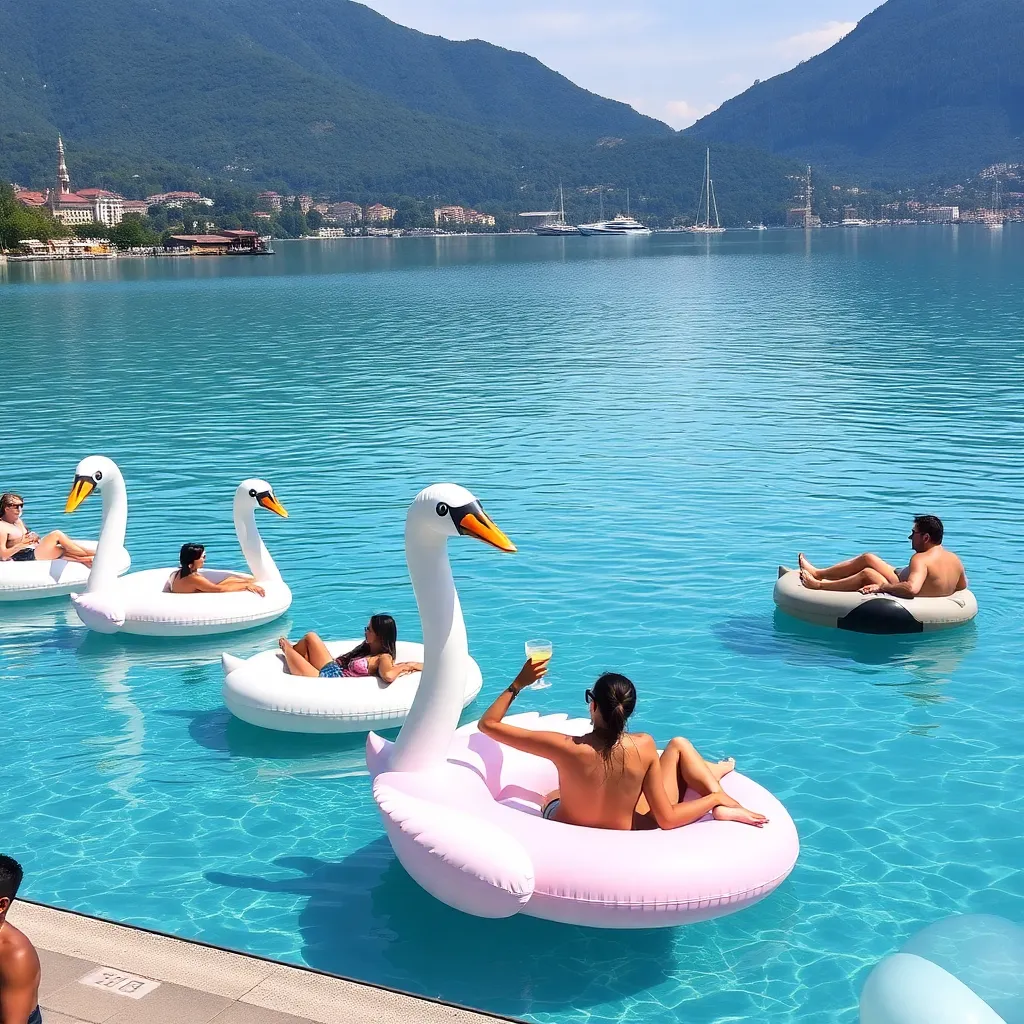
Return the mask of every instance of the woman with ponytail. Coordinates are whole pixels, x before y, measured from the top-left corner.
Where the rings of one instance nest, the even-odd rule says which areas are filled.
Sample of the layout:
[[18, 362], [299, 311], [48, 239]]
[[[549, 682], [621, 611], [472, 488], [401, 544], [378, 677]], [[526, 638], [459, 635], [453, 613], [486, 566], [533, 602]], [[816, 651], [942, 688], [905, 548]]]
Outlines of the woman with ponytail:
[[[632, 682], [623, 675], [605, 672], [585, 694], [593, 729], [583, 737], [526, 729], [502, 721], [516, 696], [545, 673], [547, 663], [527, 661], [509, 687], [503, 691], [479, 721], [479, 730], [498, 742], [552, 761], [558, 770], [559, 788], [545, 799], [542, 816], [568, 824], [622, 830], [653, 828], [670, 829], [686, 825], [711, 812], [717, 819], [737, 821], [761, 828], [767, 820], [763, 815], [743, 808], [721, 788], [720, 779], [735, 767], [733, 759], [708, 763], [685, 738], [673, 738], [659, 756], [654, 740], [648, 734], [626, 732], [626, 724], [636, 705], [636, 691]], [[688, 788], [698, 794], [696, 799], [684, 800]]]

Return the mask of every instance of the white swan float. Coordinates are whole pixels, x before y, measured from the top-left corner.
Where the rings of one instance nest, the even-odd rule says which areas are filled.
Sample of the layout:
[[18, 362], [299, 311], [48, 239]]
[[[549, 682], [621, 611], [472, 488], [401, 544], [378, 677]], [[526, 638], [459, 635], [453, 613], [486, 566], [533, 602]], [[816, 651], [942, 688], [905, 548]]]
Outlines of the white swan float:
[[[225, 704], [237, 718], [262, 728], [301, 733], [346, 733], [399, 728], [406, 719], [420, 684], [421, 672], [409, 673], [386, 685], [378, 676], [331, 678], [302, 677], [286, 673], [283, 656], [276, 650], [262, 652], [248, 659], [241, 659], [224, 652], [222, 656], [224, 679], [222, 691]], [[479, 667], [468, 654], [461, 708], [469, 705], [479, 693], [482, 683]], [[396, 660], [422, 662], [424, 657], [423, 644], [398, 641]], [[361, 640], [327, 642], [328, 651], [335, 657], [355, 648]]]
[[[110, 554], [123, 545], [127, 507], [123, 479], [110, 459], [94, 456], [80, 462], [66, 508], [72, 513], [94, 489], [102, 491], [106, 503], [108, 492], [112, 493], [112, 515], [105, 516], [92, 572], [84, 593], [71, 596], [79, 618], [90, 629], [103, 633], [121, 632], [149, 636], [198, 636], [238, 631], [267, 623], [285, 613], [293, 599], [259, 534], [255, 521], [255, 510], [258, 505], [286, 518], [288, 513], [277, 500], [269, 483], [255, 478], [241, 482], [234, 496], [234, 523], [239, 542], [250, 571], [265, 591], [265, 597], [247, 591], [213, 594], [172, 594], [164, 589], [174, 569], [170, 567], [131, 573], [119, 580], [111, 569]], [[202, 569], [203, 575], [217, 583], [234, 574], [228, 571]]]
[[[86, 589], [92, 570], [81, 563], [62, 559], [0, 562], [0, 602], [27, 601], [64, 596]], [[119, 495], [115, 488], [104, 493], [101, 524], [101, 534], [109, 518], [113, 530], [117, 520], [121, 520], [120, 541], [112, 546], [108, 556], [110, 573], [116, 577], [127, 572], [132, 561], [124, 545], [124, 525], [126, 521], [127, 503], [121, 474], [113, 462], [106, 460], [121, 483]], [[76, 540], [78, 544], [91, 552], [96, 552], [96, 541]]]
[[[579, 827], [544, 819], [540, 812], [544, 795], [557, 787], [557, 773], [551, 762], [501, 745], [478, 732], [475, 724], [457, 729], [469, 656], [465, 627], [447, 555], [447, 539], [459, 535], [473, 535], [504, 551], [516, 550], [467, 490], [450, 483], [424, 489], [409, 507], [406, 525], [406, 556], [421, 618], [424, 641], [424, 666], [418, 694], [394, 745], [373, 732], [367, 738], [367, 763], [373, 780], [373, 793], [395, 855], [415, 881], [441, 901], [470, 914], [498, 919], [519, 913], [559, 922], [607, 928], [643, 928], [677, 925], [724, 915], [755, 903], [773, 891], [791, 872], [800, 848], [795, 826], [783, 806], [760, 785], [734, 771], [722, 783], [735, 799], [766, 814], [770, 823], [759, 829], [710, 817], [678, 829], [631, 832]], [[590, 721], [526, 713], [505, 718], [516, 725], [580, 734], [590, 731]]]

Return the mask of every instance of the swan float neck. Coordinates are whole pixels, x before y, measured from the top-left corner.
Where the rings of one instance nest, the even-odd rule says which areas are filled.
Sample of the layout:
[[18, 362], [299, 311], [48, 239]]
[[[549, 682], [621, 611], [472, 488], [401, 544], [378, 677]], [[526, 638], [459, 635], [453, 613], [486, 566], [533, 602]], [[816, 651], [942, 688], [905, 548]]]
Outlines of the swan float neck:
[[444, 763], [462, 711], [466, 672], [468, 667], [468, 643], [464, 621], [449, 562], [446, 538], [417, 529], [414, 523], [406, 522], [406, 558], [421, 620], [424, 643], [424, 664], [419, 688], [406, 721], [395, 744], [391, 761], [392, 771], [419, 772]]
[[240, 547], [251, 574], [259, 582], [282, 582], [282, 577], [261, 536], [256, 523], [254, 497], [260, 505], [287, 516], [263, 481], [247, 480], [241, 483], [236, 491], [233, 504], [233, 520]]
[[85, 593], [92, 593], [110, 586], [123, 570], [123, 552], [126, 534], [128, 505], [126, 489], [122, 475], [115, 463], [103, 457], [92, 457], [79, 464], [72, 490], [67, 502], [66, 511], [71, 512], [95, 489], [101, 490], [102, 506], [100, 533]]
[[470, 663], [465, 625], [448, 558], [447, 540], [460, 535], [474, 536], [503, 551], [514, 552], [516, 547], [494, 524], [471, 493], [455, 484], [438, 484], [421, 491], [410, 507], [406, 518], [405, 541], [407, 562], [421, 620], [424, 648], [423, 670], [415, 699], [390, 756], [390, 770], [400, 772], [422, 772], [444, 764], [461, 715]]

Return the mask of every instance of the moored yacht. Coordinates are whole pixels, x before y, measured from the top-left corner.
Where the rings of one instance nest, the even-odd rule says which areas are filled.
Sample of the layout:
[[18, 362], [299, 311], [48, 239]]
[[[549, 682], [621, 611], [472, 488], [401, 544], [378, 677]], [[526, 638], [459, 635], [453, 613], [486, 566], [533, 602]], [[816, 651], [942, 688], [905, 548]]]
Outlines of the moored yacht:
[[620, 214], [611, 220], [594, 222], [589, 224], [582, 224], [578, 226], [579, 232], [584, 235], [609, 235], [622, 236], [651, 235], [651, 229], [630, 217]]
[[550, 223], [538, 226], [534, 230], [537, 235], [546, 236], [563, 236], [576, 235], [580, 233], [577, 227], [566, 222], [565, 217], [563, 193], [561, 182], [559, 188], [560, 199], [558, 220]]

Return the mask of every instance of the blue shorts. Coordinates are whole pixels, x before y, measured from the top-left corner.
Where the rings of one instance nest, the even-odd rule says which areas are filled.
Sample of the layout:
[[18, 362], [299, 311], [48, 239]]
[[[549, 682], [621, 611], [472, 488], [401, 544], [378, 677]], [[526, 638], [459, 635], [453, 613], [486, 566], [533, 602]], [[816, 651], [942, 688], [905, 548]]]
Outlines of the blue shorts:
[[28, 1016], [27, 1024], [43, 1024], [43, 1020], [39, 1006], [37, 1006], [29, 1017]]
[[[12, 555], [10, 561], [32, 561], [36, 560], [36, 554], [34, 548], [27, 548], [19, 551]], [[34, 1024], [34, 1022], [30, 1019], [29, 1024]]]
[[320, 670], [319, 675], [322, 678], [339, 678], [343, 676], [343, 672], [337, 661], [332, 660]]

